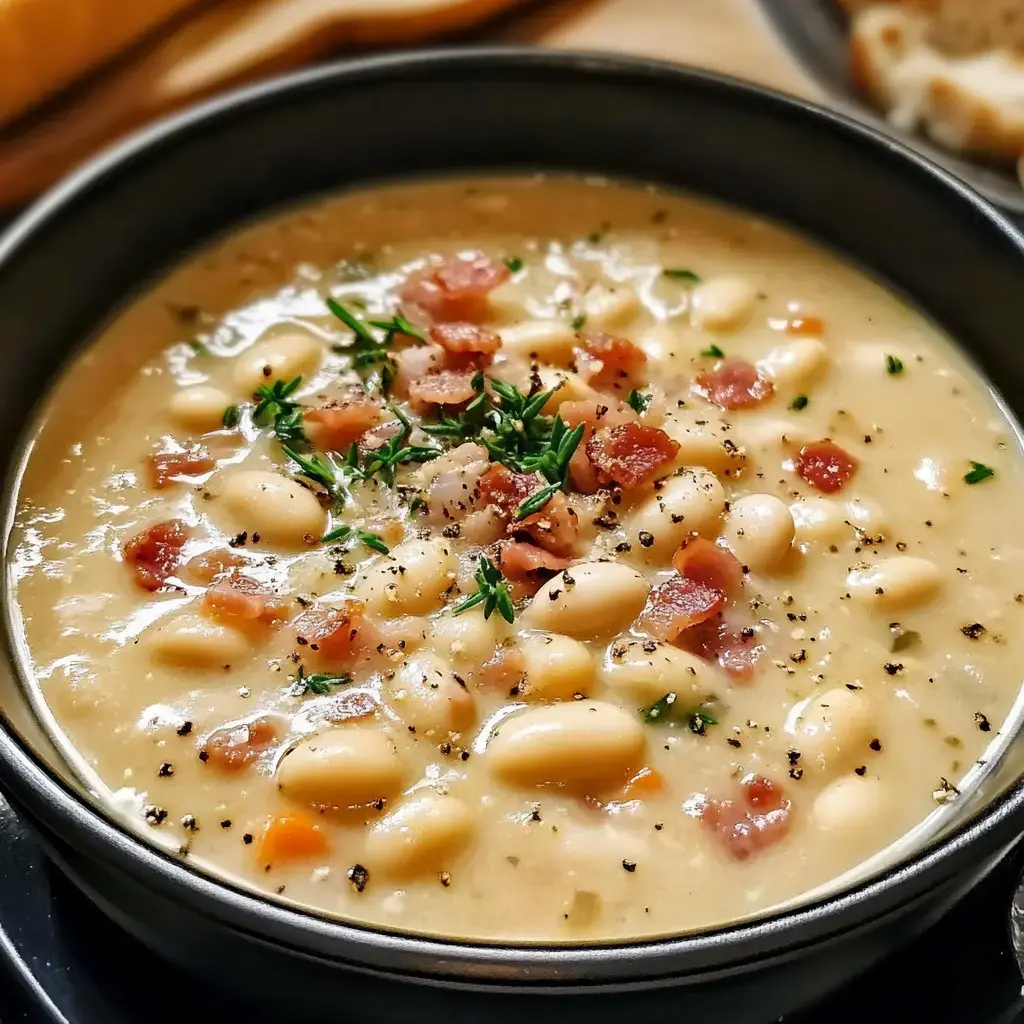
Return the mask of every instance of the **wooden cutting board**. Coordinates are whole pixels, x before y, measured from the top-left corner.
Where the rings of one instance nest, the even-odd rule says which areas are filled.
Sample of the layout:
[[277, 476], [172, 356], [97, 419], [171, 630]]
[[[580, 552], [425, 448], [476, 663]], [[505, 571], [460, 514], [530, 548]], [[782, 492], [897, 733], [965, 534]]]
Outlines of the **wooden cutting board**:
[[819, 90], [800, 70], [770, 30], [754, 0], [532, 0], [221, 0], [71, 93], [34, 120], [0, 136], [0, 208], [27, 201], [93, 153], [151, 119], [228, 86], [366, 45], [381, 46], [432, 40], [520, 7], [472, 37], [485, 41], [528, 42], [554, 47], [614, 50], [694, 64], [748, 78], [807, 97], [819, 98]]

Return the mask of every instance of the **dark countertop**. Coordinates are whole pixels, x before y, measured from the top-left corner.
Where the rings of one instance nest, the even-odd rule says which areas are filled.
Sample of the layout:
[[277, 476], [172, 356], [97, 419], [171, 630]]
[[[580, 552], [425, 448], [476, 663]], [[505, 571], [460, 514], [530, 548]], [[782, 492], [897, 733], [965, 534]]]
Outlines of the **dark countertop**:
[[[0, 1001], [0, 1024], [49, 1024], [66, 1020], [74, 1024], [177, 1024], [188, 1019], [280, 1023], [280, 1018], [265, 1018], [258, 1009], [224, 1004], [218, 995], [163, 964], [98, 913], [71, 885], [45, 862], [35, 841], [0, 799]], [[1024, 1021], [1021, 979], [1011, 952], [1006, 920], [1014, 885], [1024, 865], [1024, 850], [1019, 850], [992, 873], [973, 894], [926, 935], [818, 1007], [786, 1020], [788, 1024], [860, 1024], [900, 1020], [913, 1024], [1007, 1024]], [[331, 1024], [347, 1024], [342, 1018], [332, 1013]], [[40, 986], [33, 998], [26, 983]], [[52, 1001], [49, 1015], [42, 1004], [46, 997]], [[22, 957], [16, 969], [11, 953]]]

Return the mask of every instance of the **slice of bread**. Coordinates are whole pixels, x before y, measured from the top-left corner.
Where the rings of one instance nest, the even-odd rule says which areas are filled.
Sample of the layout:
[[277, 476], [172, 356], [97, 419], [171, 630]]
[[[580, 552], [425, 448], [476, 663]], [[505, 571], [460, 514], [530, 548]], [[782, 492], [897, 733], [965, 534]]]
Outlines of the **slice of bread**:
[[[953, 29], [953, 15], [965, 16], [975, 7], [993, 14], [1003, 1], [967, 0], [957, 5], [947, 0], [916, 1], [866, 6], [852, 17], [849, 47], [852, 76], [860, 89], [877, 105], [885, 110], [891, 123], [904, 130], [923, 130], [935, 141], [951, 149], [1011, 162], [1024, 152], [1024, 56], [1011, 45], [951, 54], [940, 48], [937, 40]], [[978, 40], [989, 41], [992, 23], [974, 22]], [[945, 3], [944, 16], [952, 20], [939, 23], [936, 12]], [[1015, 45], [1016, 29], [1009, 36]]]

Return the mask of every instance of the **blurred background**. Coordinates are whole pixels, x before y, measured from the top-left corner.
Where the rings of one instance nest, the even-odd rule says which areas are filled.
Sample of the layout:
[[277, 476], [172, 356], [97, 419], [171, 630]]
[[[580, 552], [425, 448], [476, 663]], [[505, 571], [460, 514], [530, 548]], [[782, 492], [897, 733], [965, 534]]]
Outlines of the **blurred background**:
[[320, 61], [426, 44], [509, 43], [617, 51], [678, 61], [733, 74], [836, 107], [898, 135], [943, 162], [1000, 204], [1024, 213], [1018, 166], [1024, 147], [1024, 0], [0, 0], [0, 211], [24, 204], [91, 154], [151, 120], [225, 88]]

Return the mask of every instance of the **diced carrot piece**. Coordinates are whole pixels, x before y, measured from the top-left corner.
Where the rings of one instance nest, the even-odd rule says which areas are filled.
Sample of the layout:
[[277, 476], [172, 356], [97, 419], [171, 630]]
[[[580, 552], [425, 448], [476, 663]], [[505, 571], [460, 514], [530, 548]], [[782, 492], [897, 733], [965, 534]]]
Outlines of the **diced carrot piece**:
[[325, 855], [328, 850], [328, 840], [319, 825], [306, 815], [298, 813], [291, 813], [286, 815], [270, 818], [259, 840], [258, 856], [261, 863], [268, 865], [278, 862]]
[[820, 317], [814, 316], [799, 316], [788, 320], [785, 327], [786, 333], [794, 335], [804, 335], [819, 336], [825, 331], [825, 326], [824, 322]]
[[634, 774], [628, 779], [624, 788], [624, 795], [626, 799], [640, 799], [660, 793], [664, 788], [664, 777], [655, 769], [645, 766]]

